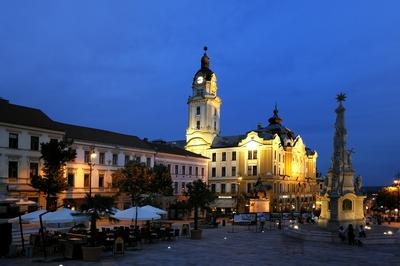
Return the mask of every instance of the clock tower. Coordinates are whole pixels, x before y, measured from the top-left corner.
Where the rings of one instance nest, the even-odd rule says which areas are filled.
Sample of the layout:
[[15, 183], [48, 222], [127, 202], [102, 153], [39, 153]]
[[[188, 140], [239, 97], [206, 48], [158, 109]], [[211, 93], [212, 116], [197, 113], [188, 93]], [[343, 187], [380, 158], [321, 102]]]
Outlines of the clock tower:
[[193, 152], [207, 156], [206, 152], [210, 147], [214, 139], [220, 132], [220, 111], [221, 99], [217, 95], [217, 79], [215, 73], [209, 68], [210, 64], [210, 59], [207, 54], [207, 47], [204, 47], [204, 54], [201, 59], [201, 67], [194, 76], [192, 84], [192, 94], [188, 99], [188, 126], [186, 132], [186, 149]]

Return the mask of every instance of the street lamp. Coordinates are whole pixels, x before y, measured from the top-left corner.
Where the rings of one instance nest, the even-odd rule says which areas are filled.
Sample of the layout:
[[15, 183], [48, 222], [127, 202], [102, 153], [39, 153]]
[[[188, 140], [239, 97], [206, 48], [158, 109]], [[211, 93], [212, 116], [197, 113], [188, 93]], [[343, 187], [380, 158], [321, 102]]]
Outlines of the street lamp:
[[240, 175], [238, 178], [238, 183], [237, 181], [238, 186], [236, 200], [237, 201], [236, 208], [236, 212], [238, 213], [239, 204], [239, 200], [240, 184], [241, 180], [242, 182], [242, 178]]
[[90, 158], [88, 163], [89, 167], [89, 198], [91, 198], [92, 190], [92, 171], [95, 164], [94, 160], [96, 159], [97, 155], [94, 149], [91, 150]]

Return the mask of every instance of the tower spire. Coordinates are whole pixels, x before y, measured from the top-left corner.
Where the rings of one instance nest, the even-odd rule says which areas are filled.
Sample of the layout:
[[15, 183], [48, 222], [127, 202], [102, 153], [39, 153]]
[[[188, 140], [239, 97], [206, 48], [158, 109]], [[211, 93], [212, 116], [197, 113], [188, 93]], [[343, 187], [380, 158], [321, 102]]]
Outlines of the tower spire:
[[204, 53], [201, 59], [201, 68], [203, 69], [207, 69], [209, 68], [210, 60], [210, 59], [207, 54], [208, 47], [206, 46], [204, 46], [203, 51], [204, 49]]

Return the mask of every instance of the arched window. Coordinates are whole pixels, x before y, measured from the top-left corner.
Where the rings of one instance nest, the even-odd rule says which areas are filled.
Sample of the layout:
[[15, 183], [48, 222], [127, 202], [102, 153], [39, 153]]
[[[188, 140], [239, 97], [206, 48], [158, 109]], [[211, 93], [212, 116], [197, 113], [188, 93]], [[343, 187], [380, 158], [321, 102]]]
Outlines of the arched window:
[[342, 210], [344, 211], [348, 211], [352, 210], [352, 201], [348, 199], [345, 199], [342, 204]]

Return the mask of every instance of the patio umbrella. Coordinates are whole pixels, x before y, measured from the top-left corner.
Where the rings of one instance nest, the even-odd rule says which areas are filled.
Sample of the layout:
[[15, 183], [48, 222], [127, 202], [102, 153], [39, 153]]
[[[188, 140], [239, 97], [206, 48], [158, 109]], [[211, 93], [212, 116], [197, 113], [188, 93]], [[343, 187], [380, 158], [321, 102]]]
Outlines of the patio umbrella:
[[[27, 213], [21, 216], [21, 220], [24, 221], [31, 221], [35, 219], [39, 219], [39, 215], [47, 211], [45, 210], [41, 209], [33, 212]], [[9, 219], [8, 222], [10, 223], [17, 222], [19, 221], [19, 217], [14, 217], [16, 218]]]
[[[137, 221], [141, 221], [156, 220], [162, 218], [157, 214], [149, 210], [143, 209], [139, 207], [131, 207], [131, 208], [121, 211], [118, 212], [112, 216], [110, 217], [112, 217], [119, 220], [127, 220], [132, 221], [136, 219]], [[136, 209], [137, 211], [137, 216], [136, 213]]]
[[139, 208], [142, 209], [148, 210], [157, 214], [162, 215], [168, 214], [168, 212], [164, 210], [154, 207], [150, 205], [146, 205], [142, 207]]
[[36, 202], [29, 200], [26, 201], [21, 199], [17, 202], [16, 201], [16, 205], [37, 205], [37, 202]]
[[[80, 212], [71, 210], [72, 209], [64, 208], [60, 208], [56, 211], [47, 213], [42, 216], [42, 221], [45, 223], [78, 223], [89, 220], [89, 216], [85, 215]], [[39, 215], [36, 215], [38, 216], [31, 220], [33, 222], [39, 222]]]

